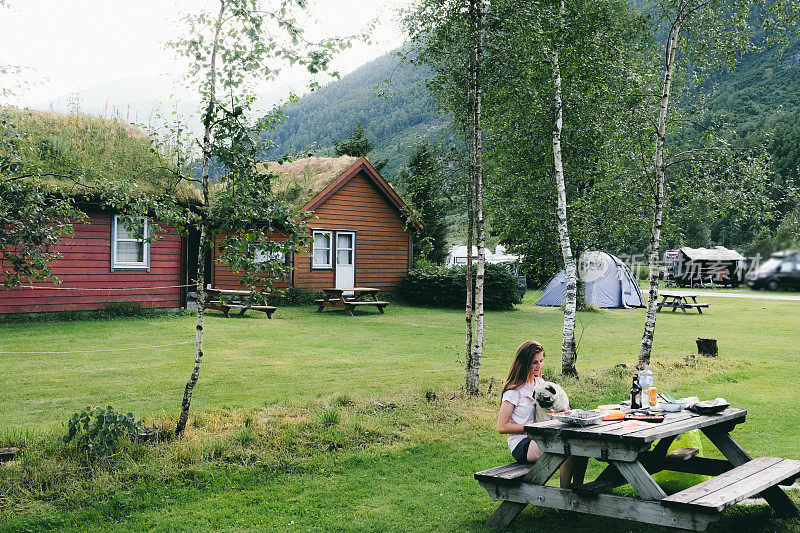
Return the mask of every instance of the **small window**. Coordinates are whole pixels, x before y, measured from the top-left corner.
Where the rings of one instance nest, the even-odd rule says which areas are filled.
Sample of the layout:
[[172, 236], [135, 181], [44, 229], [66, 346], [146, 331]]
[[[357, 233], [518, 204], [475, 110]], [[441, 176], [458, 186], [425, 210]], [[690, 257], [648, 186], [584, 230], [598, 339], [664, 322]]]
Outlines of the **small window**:
[[793, 263], [789, 261], [782, 262], [779, 268], [779, 272], [784, 273], [788, 273], [792, 271], [793, 267]]
[[331, 257], [332, 232], [326, 231], [314, 231], [313, 233], [312, 268], [332, 268]]
[[115, 215], [112, 226], [112, 270], [125, 269], [149, 270], [150, 262], [150, 244], [145, 240], [149, 234], [149, 222], [147, 217], [135, 218], [126, 220], [119, 215]]
[[253, 261], [257, 263], [262, 263], [270, 261], [281, 263], [285, 263], [285, 254], [279, 250], [268, 251], [258, 250], [253, 250], [254, 256]]

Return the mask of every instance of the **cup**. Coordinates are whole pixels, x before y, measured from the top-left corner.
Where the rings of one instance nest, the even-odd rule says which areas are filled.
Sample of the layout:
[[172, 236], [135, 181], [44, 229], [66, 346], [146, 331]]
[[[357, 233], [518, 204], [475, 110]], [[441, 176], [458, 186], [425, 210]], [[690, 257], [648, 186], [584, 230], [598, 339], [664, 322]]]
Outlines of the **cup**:
[[648, 398], [650, 406], [655, 406], [657, 403], [658, 398], [657, 397], [657, 388], [655, 387], [649, 387], [648, 390]]

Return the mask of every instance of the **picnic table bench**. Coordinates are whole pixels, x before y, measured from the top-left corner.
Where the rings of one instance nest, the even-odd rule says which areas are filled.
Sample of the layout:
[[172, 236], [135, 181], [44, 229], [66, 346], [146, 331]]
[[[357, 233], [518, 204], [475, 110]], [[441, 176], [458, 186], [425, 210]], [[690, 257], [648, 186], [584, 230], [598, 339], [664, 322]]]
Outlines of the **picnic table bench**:
[[273, 313], [277, 308], [273, 306], [263, 305], [254, 305], [249, 302], [252, 295], [251, 291], [241, 290], [213, 289], [206, 289], [206, 294], [207, 298], [204, 305], [204, 308], [222, 311], [226, 319], [230, 317], [229, 312], [234, 308], [239, 308], [238, 315], [241, 316], [249, 309], [260, 311], [265, 313], [270, 320]]
[[[689, 412], [667, 413], [663, 422], [654, 424], [635, 421], [611, 421], [585, 427], [572, 427], [555, 420], [525, 426], [526, 434], [536, 442], [544, 453], [534, 464], [512, 463], [475, 473], [475, 478], [488, 492], [490, 497], [503, 502], [486, 523], [497, 526], [509, 525], [528, 504], [656, 524], [679, 530], [702, 531], [719, 518], [722, 510], [758, 493], [782, 516], [800, 516], [800, 510], [778, 485], [790, 485], [800, 474], [800, 461], [770, 457], [751, 458], [730, 436], [730, 431], [745, 420], [746, 410], [729, 408], [716, 415], [699, 415]], [[609, 464], [594, 481], [566, 489], [544, 485], [569, 456], [593, 458]], [[669, 446], [679, 434], [699, 428], [725, 456], [725, 460], [697, 456], [697, 449], [683, 448], [667, 453]], [[662, 470], [695, 473], [713, 476], [706, 481], [668, 497], [651, 475]], [[633, 487], [640, 499], [612, 494], [611, 489], [628, 484]]]
[[705, 303], [698, 303], [697, 300], [698, 294], [677, 293], [667, 292], [662, 292], [658, 294], [663, 298], [658, 303], [657, 312], [660, 312], [663, 307], [671, 308], [673, 312], [677, 309], [681, 309], [685, 315], [687, 309], [696, 309], [702, 315], [702, 308], [709, 308], [711, 304]]
[[366, 287], [354, 287], [352, 288], [329, 288], [323, 289], [324, 297], [314, 301], [318, 307], [318, 312], [322, 312], [324, 308], [329, 307], [344, 309], [347, 314], [351, 316], [356, 308], [364, 306], [376, 306], [382, 315], [389, 302], [377, 300], [377, 294], [381, 289]]

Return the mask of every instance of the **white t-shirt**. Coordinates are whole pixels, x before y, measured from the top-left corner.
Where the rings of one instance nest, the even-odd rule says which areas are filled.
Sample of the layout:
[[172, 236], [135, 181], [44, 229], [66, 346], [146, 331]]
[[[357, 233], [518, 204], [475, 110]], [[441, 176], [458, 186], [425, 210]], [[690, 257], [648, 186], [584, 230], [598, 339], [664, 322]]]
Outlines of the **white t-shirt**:
[[[510, 422], [523, 425], [529, 425], [535, 423], [535, 415], [533, 397], [534, 391], [534, 387], [540, 378], [535, 378], [534, 384], [527, 383], [517, 389], [510, 389], [503, 393], [502, 401], [507, 401], [513, 404], [514, 408], [511, 414]], [[508, 434], [507, 439], [509, 448], [512, 452], [516, 446], [527, 436], [524, 434]]]

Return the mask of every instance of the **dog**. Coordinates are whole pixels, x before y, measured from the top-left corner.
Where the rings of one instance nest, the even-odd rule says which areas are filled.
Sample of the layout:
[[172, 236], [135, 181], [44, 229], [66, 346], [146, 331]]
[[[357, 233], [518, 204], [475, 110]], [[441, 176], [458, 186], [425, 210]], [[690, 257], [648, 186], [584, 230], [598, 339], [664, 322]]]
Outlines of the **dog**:
[[534, 388], [534, 414], [536, 422], [551, 420], [550, 411], [563, 411], [569, 409], [569, 400], [567, 395], [563, 388], [556, 383], [540, 380]]

